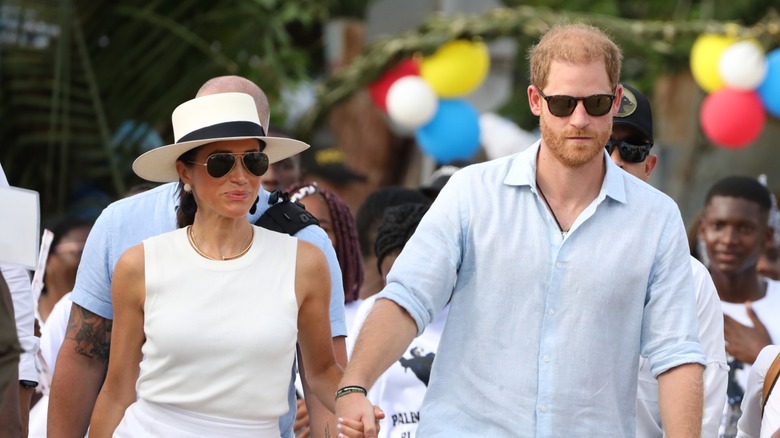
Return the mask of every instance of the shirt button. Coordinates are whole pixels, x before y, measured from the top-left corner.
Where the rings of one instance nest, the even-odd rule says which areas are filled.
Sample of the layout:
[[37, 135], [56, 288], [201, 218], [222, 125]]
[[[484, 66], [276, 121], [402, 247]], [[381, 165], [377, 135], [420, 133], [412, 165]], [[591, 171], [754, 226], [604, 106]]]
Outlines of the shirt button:
[[553, 316], [555, 314], [555, 310], [551, 308], [551, 309], [548, 310], [548, 315]]
[[547, 355], [546, 354], [543, 358], [543, 360], [545, 363], [549, 363], [550, 359], [551, 358]]
[[555, 264], [556, 268], [561, 269], [563, 267], [563, 263], [559, 262], [558, 262]]
[[540, 407], [540, 411], [544, 413], [548, 411], [548, 406], [547, 408], [546, 404], [542, 404]]

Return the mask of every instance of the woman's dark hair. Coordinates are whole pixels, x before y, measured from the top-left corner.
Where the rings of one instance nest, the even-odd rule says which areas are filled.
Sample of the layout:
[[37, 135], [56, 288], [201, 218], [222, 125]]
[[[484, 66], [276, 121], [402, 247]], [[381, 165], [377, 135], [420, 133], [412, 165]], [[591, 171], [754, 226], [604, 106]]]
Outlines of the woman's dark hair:
[[377, 228], [377, 234], [375, 244], [375, 250], [377, 258], [377, 269], [381, 272], [381, 263], [387, 256], [402, 249], [413, 234], [422, 218], [428, 210], [429, 205], [420, 203], [407, 203], [389, 208], [385, 211]]
[[[197, 211], [197, 204], [191, 191], [187, 192], [183, 190], [184, 184], [180, 181], [177, 189], [179, 200], [179, 206], [176, 213], [177, 223], [177, 227], [180, 228], [193, 224], [195, 214]], [[177, 160], [183, 162], [185, 166], [192, 167], [192, 162], [195, 158], [196, 152], [198, 148], [194, 148], [181, 155]]]
[[67, 216], [62, 218], [50, 225], [53, 237], [49, 247], [49, 256], [55, 251], [57, 246], [65, 235], [72, 230], [82, 228], [91, 228], [95, 221], [91, 218], [76, 216]]
[[348, 206], [339, 196], [332, 192], [324, 189], [315, 184], [308, 185], [294, 185], [288, 189], [291, 199], [296, 199], [296, 195], [301, 189], [305, 189], [297, 199], [316, 194], [321, 195], [325, 201], [332, 219], [337, 242], [334, 249], [341, 268], [345, 299], [345, 304], [356, 300], [359, 296], [359, 292], [364, 280], [362, 256], [358, 242], [357, 231], [355, 220]]

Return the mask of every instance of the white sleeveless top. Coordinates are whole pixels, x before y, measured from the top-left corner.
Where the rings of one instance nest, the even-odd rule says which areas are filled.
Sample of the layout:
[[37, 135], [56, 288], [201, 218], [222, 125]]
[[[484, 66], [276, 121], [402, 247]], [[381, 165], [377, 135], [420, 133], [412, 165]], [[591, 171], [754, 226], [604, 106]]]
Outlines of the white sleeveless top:
[[205, 415], [238, 420], [265, 420], [281, 416], [288, 411], [287, 395], [295, 352], [298, 308], [294, 286], [297, 249], [297, 239], [254, 226], [254, 240], [250, 251], [238, 259], [226, 261], [209, 260], [197, 254], [188, 242], [186, 227], [144, 240], [146, 295], [144, 307], [144, 330], [146, 338], [137, 389], [140, 398], [151, 402], [170, 405]]

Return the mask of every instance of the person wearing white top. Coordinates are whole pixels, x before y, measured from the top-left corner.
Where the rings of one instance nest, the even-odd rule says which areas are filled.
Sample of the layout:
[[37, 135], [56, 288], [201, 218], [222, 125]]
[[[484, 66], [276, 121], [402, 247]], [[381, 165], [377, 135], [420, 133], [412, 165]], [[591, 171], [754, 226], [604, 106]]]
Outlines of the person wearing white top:
[[780, 353], [780, 345], [769, 345], [762, 350], [749, 372], [745, 394], [741, 404], [742, 414], [738, 423], [737, 438], [769, 438], [776, 432], [780, 431], [780, 390], [777, 383], [768, 397], [762, 413], [762, 401], [763, 388], [768, 370], [775, 359]]
[[124, 252], [115, 268], [112, 283], [114, 317], [108, 373], [97, 400], [90, 425], [90, 437], [176, 437], [222, 436], [263, 438], [280, 437], [279, 417], [288, 411], [287, 394], [291, 369], [298, 341], [308, 379], [318, 399], [332, 412], [341, 369], [335, 358], [331, 338], [328, 309], [330, 280], [325, 254], [310, 243], [252, 225], [246, 215], [259, 200], [260, 177], [271, 163], [304, 150], [308, 145], [296, 140], [266, 136], [252, 96], [245, 93], [219, 93], [192, 98], [175, 109], [172, 117], [176, 143], [143, 153], [132, 165], [136, 175], [153, 182], [181, 182], [178, 229], [148, 239]]

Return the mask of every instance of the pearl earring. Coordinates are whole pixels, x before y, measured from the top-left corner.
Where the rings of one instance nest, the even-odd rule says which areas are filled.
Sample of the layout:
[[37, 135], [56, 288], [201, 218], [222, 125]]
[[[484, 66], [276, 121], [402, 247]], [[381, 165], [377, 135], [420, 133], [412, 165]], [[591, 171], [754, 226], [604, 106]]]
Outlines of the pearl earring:
[[184, 192], [186, 192], [188, 193], [192, 191], [192, 188], [190, 184], [186, 183], [185, 183], [183, 187]]

